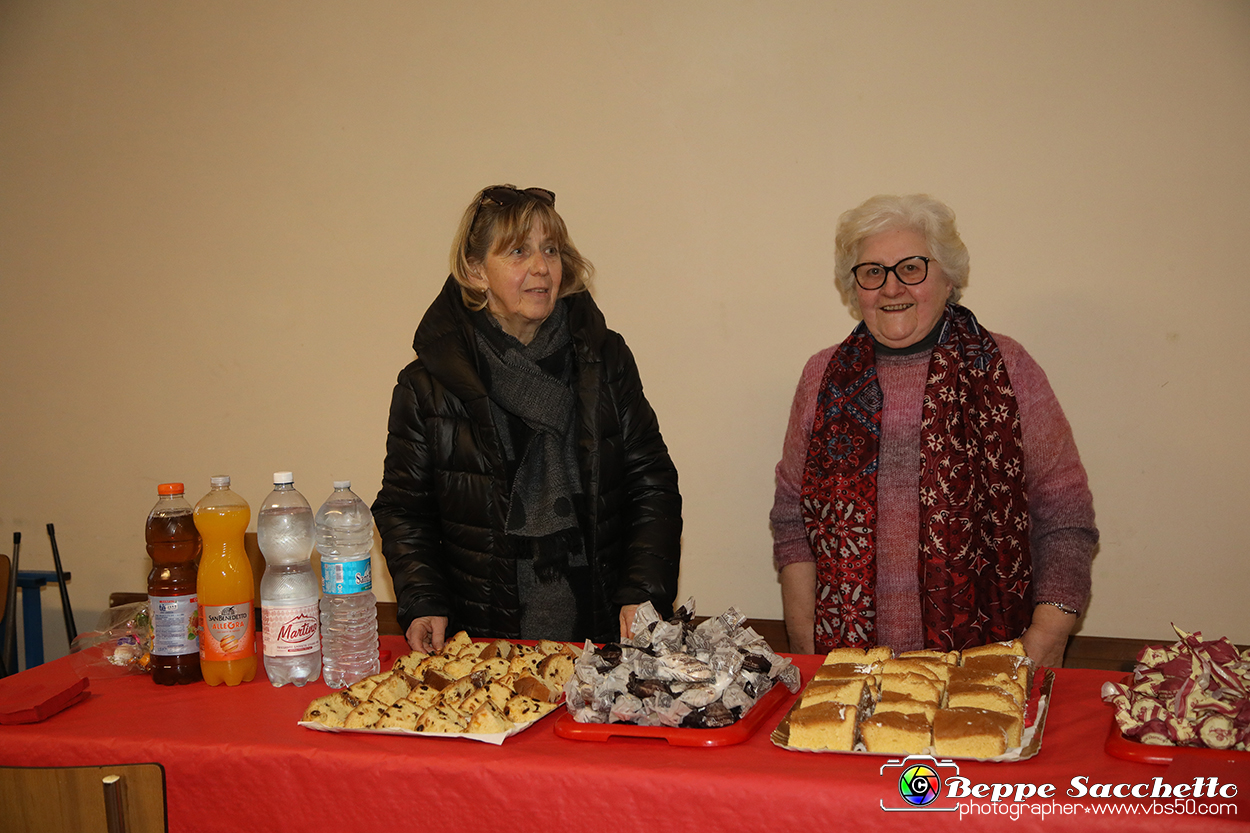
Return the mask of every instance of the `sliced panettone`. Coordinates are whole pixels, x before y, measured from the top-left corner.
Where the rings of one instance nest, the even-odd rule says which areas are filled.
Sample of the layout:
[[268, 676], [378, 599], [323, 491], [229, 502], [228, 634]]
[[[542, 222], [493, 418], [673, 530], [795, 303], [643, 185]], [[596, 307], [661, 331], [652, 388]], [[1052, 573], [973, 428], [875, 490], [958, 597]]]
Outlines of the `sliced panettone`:
[[573, 676], [575, 665], [573, 658], [565, 653], [555, 653], [547, 656], [540, 664], [538, 668], [538, 676], [554, 690], [562, 691], [565, 683]]
[[415, 686], [410, 690], [405, 699], [424, 707], [427, 707], [435, 704], [441, 700], [441, 694], [440, 690], [422, 683]]
[[411, 730], [415, 730], [418, 719], [423, 712], [425, 708], [409, 700], [401, 700], [388, 707], [372, 728], [397, 728]]
[[527, 723], [538, 719], [557, 708], [557, 704], [541, 701], [518, 694], [509, 699], [505, 705], [504, 710], [505, 715], [515, 723], [520, 724]]
[[460, 649], [456, 656], [457, 659], [466, 660], [476, 663], [490, 643], [486, 642], [472, 642], [468, 645]]
[[483, 675], [483, 678], [487, 680], [497, 680], [501, 678], [509, 672], [510, 665], [509, 661], [500, 657], [486, 659], [479, 659], [472, 668], [472, 673]]
[[373, 691], [385, 676], [382, 675], [375, 675], [365, 678], [348, 687], [345, 691], [363, 703], [371, 697]]
[[470, 673], [476, 663], [476, 658], [466, 658], [462, 659], [458, 657], [448, 663], [440, 670], [444, 675], [453, 679], [457, 679]]
[[461, 650], [472, 644], [472, 639], [462, 630], [453, 635], [450, 639], [446, 640], [444, 646], [442, 653], [447, 656], [453, 656], [458, 655]]
[[441, 690], [441, 702], [451, 705], [458, 708], [465, 698], [472, 694], [475, 689], [479, 688], [477, 681], [471, 674], [459, 678]]
[[440, 704], [426, 709], [418, 719], [415, 730], [420, 732], [439, 733], [457, 733], [462, 732], [467, 728], [468, 718], [457, 710], [446, 704]]
[[455, 657], [438, 653], [440, 654], [432, 654], [419, 661], [412, 676], [417, 677], [422, 676], [426, 671], [440, 669]]
[[479, 659], [483, 660], [488, 659], [499, 658], [507, 660], [512, 656], [515, 646], [506, 640], [498, 639], [489, 643], [479, 655]]
[[508, 701], [515, 693], [511, 688], [498, 682], [491, 682], [486, 684], [485, 690], [489, 699], [498, 707], [502, 710]]
[[[402, 729], [421, 732], [466, 733], [470, 718], [475, 718], [473, 733], [497, 734], [509, 731], [516, 724], [527, 724], [557, 708], [563, 692], [561, 685], [573, 673], [575, 652], [565, 643], [551, 643], [564, 649], [545, 655], [532, 646], [519, 646], [505, 641], [470, 643], [464, 637], [448, 643], [462, 652], [450, 658], [444, 653], [429, 655], [412, 652], [393, 665], [392, 670], [370, 676], [350, 688], [313, 701], [305, 712], [305, 720], [319, 722], [331, 728], [369, 729]], [[520, 673], [512, 670], [516, 660]]]
[[427, 686], [436, 690], [440, 691], [452, 684], [457, 678], [450, 675], [441, 668], [437, 669], [432, 668], [426, 670], [421, 682]]
[[506, 732], [515, 727], [515, 723], [510, 719], [492, 701], [488, 699], [475, 709], [468, 722], [467, 731], [473, 733], [491, 734]]
[[392, 666], [392, 671], [402, 671], [411, 676], [418, 678], [423, 676], [424, 670], [419, 671], [417, 670], [421, 663], [430, 656], [422, 651], [413, 651], [402, 656], [395, 660]]
[[510, 672], [519, 675], [526, 673], [539, 676], [538, 667], [547, 656], [540, 652], [527, 646], [518, 646], [518, 650], [510, 657]]
[[412, 679], [406, 674], [401, 671], [392, 673], [389, 677], [381, 682], [371, 693], [370, 699], [384, 703], [388, 706], [406, 697], [412, 688]]
[[545, 655], [549, 655], [562, 652], [565, 647], [565, 643], [544, 639], [538, 641], [536, 646], [539, 652]]
[[370, 700], [362, 703], [350, 712], [345, 718], [343, 724], [343, 728], [372, 728], [387, 709], [389, 705]]
[[341, 727], [345, 718], [355, 707], [359, 705], [359, 701], [345, 691], [340, 691], [314, 699], [302, 717], [303, 721], [314, 722], [333, 727]]
[[471, 714], [484, 703], [489, 699], [489, 691], [484, 687], [476, 687], [465, 696], [460, 702], [455, 704], [458, 711], [467, 714]]
[[527, 674], [516, 679], [512, 687], [515, 693], [546, 702], [555, 702], [559, 700], [559, 691], [555, 690], [544, 680], [534, 676]]

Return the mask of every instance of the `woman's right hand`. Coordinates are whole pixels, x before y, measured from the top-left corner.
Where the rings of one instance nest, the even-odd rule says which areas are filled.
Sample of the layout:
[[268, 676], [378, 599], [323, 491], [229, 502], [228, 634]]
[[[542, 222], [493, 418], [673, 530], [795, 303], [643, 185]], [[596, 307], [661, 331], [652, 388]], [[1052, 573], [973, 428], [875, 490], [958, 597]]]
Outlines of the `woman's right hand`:
[[448, 621], [448, 617], [432, 616], [417, 618], [410, 625], [406, 633], [407, 642], [413, 650], [432, 653], [442, 650], [445, 644], [445, 638]]

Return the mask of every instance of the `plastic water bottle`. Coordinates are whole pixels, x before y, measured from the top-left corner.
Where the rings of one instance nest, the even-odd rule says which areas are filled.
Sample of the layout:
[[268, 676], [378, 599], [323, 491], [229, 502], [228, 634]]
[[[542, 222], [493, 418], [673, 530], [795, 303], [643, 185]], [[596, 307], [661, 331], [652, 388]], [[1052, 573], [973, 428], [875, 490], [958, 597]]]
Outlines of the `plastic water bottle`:
[[321, 600], [322, 657], [324, 682], [331, 688], [343, 688], [379, 671], [379, 651], [376, 600], [372, 592], [371, 551], [373, 540], [373, 523], [369, 508], [351, 489], [351, 481], [335, 481], [333, 492], [316, 513], [316, 544], [321, 560], [323, 596]]
[[257, 521], [258, 545], [267, 562], [260, 586], [265, 670], [271, 684], [277, 687], [290, 683], [300, 686], [319, 678], [321, 671], [318, 581], [310, 560], [314, 542], [314, 517], [311, 507], [301, 493], [294, 488], [292, 472], [275, 472], [273, 489], [260, 508]]

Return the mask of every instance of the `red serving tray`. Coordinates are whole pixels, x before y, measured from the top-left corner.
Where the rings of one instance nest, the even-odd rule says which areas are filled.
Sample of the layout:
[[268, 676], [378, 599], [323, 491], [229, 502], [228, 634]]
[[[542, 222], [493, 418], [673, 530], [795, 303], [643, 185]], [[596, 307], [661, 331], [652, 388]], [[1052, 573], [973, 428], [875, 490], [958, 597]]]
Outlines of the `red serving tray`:
[[756, 704], [744, 718], [729, 726], [718, 729], [708, 729], [637, 725], [617, 723], [579, 723], [566, 709], [554, 727], [554, 734], [567, 739], [587, 741], [606, 741], [612, 737], [653, 738], [666, 740], [670, 745], [690, 747], [711, 747], [733, 745], [747, 740], [790, 694], [783, 684], [777, 683]]
[[1167, 765], [1179, 758], [1187, 758], [1230, 761], [1250, 765], [1250, 752], [1235, 750], [1222, 750], [1200, 747], [1156, 745], [1142, 743], [1125, 737], [1120, 730], [1113, 714], [1105, 746], [1106, 753], [1119, 758], [1141, 763]]
[[[1167, 765], [1181, 757], [1198, 759], [1231, 761], [1241, 763], [1250, 762], [1250, 752], [1234, 750], [1220, 750], [1203, 747], [1160, 745], [1142, 743], [1125, 737], [1117, 724], [1113, 707], [1108, 736], [1105, 743], [1105, 751], [1110, 755], [1127, 760], [1150, 764]], [[1133, 675], [1129, 674], [1121, 682], [1127, 685], [1131, 683]]]

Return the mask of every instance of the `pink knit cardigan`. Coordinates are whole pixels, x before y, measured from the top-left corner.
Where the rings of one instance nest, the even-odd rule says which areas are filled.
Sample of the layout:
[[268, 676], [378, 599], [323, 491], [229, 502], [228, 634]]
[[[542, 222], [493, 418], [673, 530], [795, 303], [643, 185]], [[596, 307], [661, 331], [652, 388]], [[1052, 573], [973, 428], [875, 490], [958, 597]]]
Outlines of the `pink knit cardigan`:
[[[1083, 611], [1089, 596], [1091, 559], [1098, 538], [1088, 481], [1068, 422], [1042, 369], [1016, 340], [995, 333], [1019, 405], [1031, 526], [1030, 535], [1034, 599], [1057, 602]], [[921, 408], [931, 350], [908, 356], [877, 356], [876, 364], [883, 395], [878, 481], [878, 534], [877, 639], [899, 651], [923, 648], [918, 569]], [[770, 517], [774, 540], [774, 567], [779, 571], [791, 562], [814, 561], [800, 509], [801, 484], [814, 418], [817, 392], [835, 345], [812, 356], [803, 370], [793, 401], [781, 459], [776, 468], [776, 493]]]

